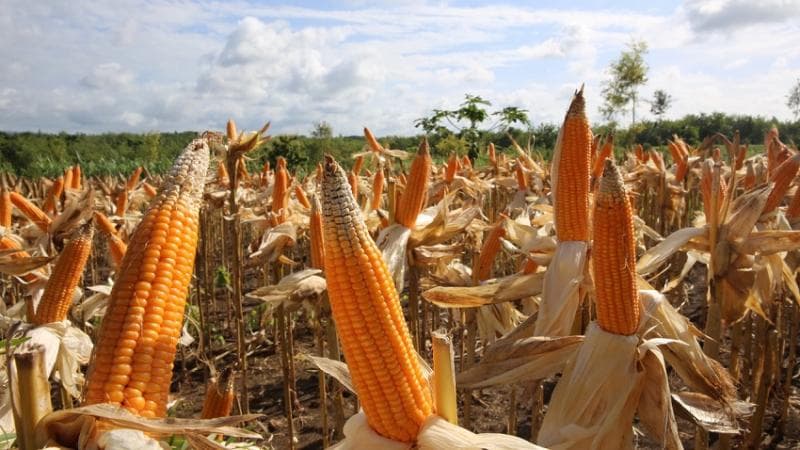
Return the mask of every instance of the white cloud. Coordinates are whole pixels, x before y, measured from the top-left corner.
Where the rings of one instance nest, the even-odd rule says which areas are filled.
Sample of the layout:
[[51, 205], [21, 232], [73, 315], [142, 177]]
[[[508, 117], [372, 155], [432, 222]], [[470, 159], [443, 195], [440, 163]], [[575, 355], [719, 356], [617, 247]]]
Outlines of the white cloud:
[[687, 17], [693, 28], [700, 32], [720, 30], [740, 30], [745, 27], [761, 23], [774, 23], [787, 21], [800, 16], [800, 3], [795, 0], [687, 0], [684, 5]]
[[88, 88], [101, 90], [108, 89], [124, 89], [132, 84], [134, 77], [132, 73], [122, 68], [120, 64], [112, 62], [110, 63], [105, 63], [95, 66], [91, 72], [80, 80], [81, 85]]

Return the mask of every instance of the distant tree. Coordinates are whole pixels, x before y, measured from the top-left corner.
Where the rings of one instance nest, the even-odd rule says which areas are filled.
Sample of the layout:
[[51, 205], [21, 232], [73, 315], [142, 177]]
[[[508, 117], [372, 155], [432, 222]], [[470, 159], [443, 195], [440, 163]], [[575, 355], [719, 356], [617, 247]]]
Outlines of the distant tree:
[[[448, 110], [434, 109], [432, 115], [414, 120], [415, 127], [421, 128], [427, 133], [435, 133], [443, 136], [453, 131], [460, 138], [467, 142], [468, 154], [471, 159], [477, 158], [482, 134], [505, 130], [515, 123], [519, 123], [530, 127], [530, 122], [527, 115], [527, 110], [512, 106], [491, 113], [485, 108], [491, 106], [490, 102], [477, 95], [466, 94], [464, 102], [456, 110]], [[496, 118], [493, 124], [487, 128], [482, 129], [478, 127], [490, 118], [491, 115]]]
[[311, 137], [319, 139], [331, 139], [333, 136], [333, 131], [332, 127], [328, 122], [323, 120], [324, 121], [314, 122], [314, 127], [311, 133]]
[[655, 91], [653, 96], [653, 100], [649, 101], [650, 105], [650, 112], [655, 116], [659, 122], [663, 116], [666, 112], [672, 105], [672, 96], [663, 90], [660, 89]]
[[630, 104], [631, 116], [631, 124], [635, 124], [638, 88], [646, 83], [648, 67], [644, 60], [644, 55], [648, 52], [647, 42], [634, 40], [628, 44], [628, 49], [623, 51], [618, 59], [610, 64], [609, 69], [611, 78], [605, 82], [602, 92], [605, 102], [600, 111], [607, 120], [612, 120], [616, 114], [627, 110]]
[[792, 112], [796, 118], [800, 118], [800, 80], [799, 78], [792, 88], [787, 96], [787, 105]]

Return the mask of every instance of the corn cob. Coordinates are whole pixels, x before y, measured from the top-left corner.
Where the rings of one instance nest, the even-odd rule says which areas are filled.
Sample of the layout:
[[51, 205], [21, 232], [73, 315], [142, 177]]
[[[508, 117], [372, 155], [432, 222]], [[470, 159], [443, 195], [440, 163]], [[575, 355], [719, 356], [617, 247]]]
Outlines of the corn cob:
[[636, 258], [632, 210], [623, 183], [621, 174], [611, 160], [607, 160], [596, 196], [593, 220], [593, 237], [592, 258], [596, 293], [597, 319], [598, 325], [607, 332], [623, 335], [630, 335], [636, 332], [639, 324], [639, 304], [635, 270]]
[[146, 195], [150, 198], [155, 197], [157, 193], [157, 191], [155, 187], [146, 182], [144, 182], [143, 184], [142, 182], [142, 187]]
[[365, 127], [364, 130], [364, 134], [368, 145], [373, 152], [380, 153], [384, 148], [380, 145], [375, 137], [369, 129]]
[[217, 182], [219, 186], [226, 188], [230, 187], [230, 180], [227, 169], [224, 162], [220, 160], [217, 164]]
[[95, 229], [89, 224], [80, 228], [70, 241], [65, 245], [56, 262], [52, 273], [48, 280], [34, 317], [34, 324], [41, 325], [65, 320], [73, 299], [73, 294], [81, 278], [85, 266], [91, 252], [92, 241]]
[[355, 198], [358, 198], [358, 176], [355, 172], [351, 171], [349, 172], [348, 173], [348, 182], [350, 185], [352, 193]]
[[80, 165], [74, 165], [72, 171], [72, 181], [71, 188], [74, 190], [81, 190], [81, 178], [82, 174]]
[[602, 174], [604, 163], [606, 159], [612, 156], [614, 138], [611, 134], [605, 141], [598, 153], [595, 159], [592, 172], [592, 177], [597, 180]]
[[298, 201], [303, 207], [307, 208], [311, 208], [311, 204], [301, 185], [297, 184], [294, 188], [295, 195]]
[[796, 187], [794, 194], [786, 211], [786, 217], [790, 219], [794, 219], [800, 217], [800, 187]]
[[662, 174], [665, 170], [665, 166], [663, 158], [660, 153], [654, 150], [655, 149], [650, 149], [648, 153], [655, 166]]
[[585, 104], [582, 88], [575, 95], [570, 105], [558, 137], [556, 154], [557, 162], [555, 185], [555, 222], [558, 241], [589, 241], [588, 215], [589, 207], [589, 190], [592, 134], [585, 111]]
[[143, 171], [143, 166], [138, 166], [131, 174], [129, 178], [128, 178], [126, 182], [126, 186], [129, 191], [133, 191], [138, 184], [141, 175]]
[[10, 199], [14, 206], [18, 209], [41, 230], [46, 233], [47, 232], [52, 221], [41, 209], [17, 192], [10, 192]]
[[473, 168], [472, 163], [468, 156], [464, 155], [461, 160], [461, 164], [463, 169], [471, 169]]
[[382, 201], [384, 187], [385, 177], [384, 170], [379, 166], [375, 174], [373, 179], [371, 209], [376, 210], [380, 208]]
[[3, 188], [0, 192], [0, 226], [7, 228], [11, 227], [12, 221], [12, 215], [13, 205], [11, 202], [10, 194], [7, 189]]
[[73, 175], [72, 165], [70, 167], [66, 169], [63, 176], [64, 178], [64, 189], [72, 189], [73, 179], [72, 181]]
[[249, 182], [250, 176], [243, 158], [237, 160], [236, 166], [237, 170], [237, 175], [238, 179], [242, 181]]
[[487, 154], [488, 160], [492, 166], [496, 168], [498, 164], [497, 160], [496, 149], [494, 144], [490, 142], [488, 146]]
[[715, 162], [720, 162], [722, 158], [721, 154], [721, 150], [719, 147], [715, 147], [712, 151], [712, 160]]
[[60, 198], [63, 191], [64, 184], [64, 180], [63, 176], [59, 176], [56, 180], [54, 180], [53, 184], [48, 191], [44, 202], [43, 207], [44, 212], [51, 215], [56, 212], [56, 206]]
[[283, 223], [286, 217], [288, 202], [288, 190], [289, 184], [288, 173], [286, 169], [286, 160], [278, 156], [275, 173], [275, 179], [272, 194], [272, 203], [271, 210], [275, 216], [276, 223]]
[[318, 197], [314, 196], [311, 198], [312, 204], [310, 216], [309, 236], [310, 238], [310, 252], [311, 268], [324, 269], [324, 238], [320, 203]]
[[635, 155], [637, 159], [640, 163], [645, 163], [646, 161], [644, 150], [642, 145], [638, 143], [635, 147]]
[[517, 158], [514, 168], [519, 192], [520, 191], [527, 191], [528, 187], [527, 177], [524, 170], [523, 166], [519, 158]]
[[395, 217], [398, 223], [410, 229], [414, 227], [417, 217], [423, 208], [427, 199], [428, 185], [432, 162], [429, 150], [427, 139], [424, 138], [418, 149], [417, 155], [412, 163], [410, 172], [403, 195], [398, 207]]
[[[18, 249], [21, 251], [8, 255], [12, 259], [29, 258], [30, 254], [26, 251], [21, 249], [20, 245], [14, 240], [6, 236], [2, 236], [0, 239], [0, 250], [5, 250]], [[19, 277], [26, 282], [29, 283], [33, 282], [39, 279], [39, 276], [35, 273], [29, 273]], [[28, 316], [32, 318], [32, 314]]]
[[531, 274], [537, 272], [539, 265], [534, 261], [529, 258], [525, 258], [523, 262], [522, 266], [520, 270], [523, 274]]
[[94, 220], [100, 230], [109, 237], [109, 248], [115, 267], [119, 268], [124, 255], [127, 250], [127, 245], [119, 236], [115, 227], [105, 214], [97, 211], [94, 214]]
[[445, 171], [444, 181], [448, 184], [452, 182], [459, 167], [459, 161], [456, 154], [452, 153], [448, 161]]
[[129, 192], [126, 186], [117, 196], [115, 204], [115, 214], [120, 217], [122, 217], [126, 214], [128, 203]]
[[352, 171], [356, 176], [360, 175], [360, 173], [363, 167], [364, 163], [364, 154], [357, 156], [354, 163]]
[[366, 227], [359, 207], [349, 188], [345, 172], [330, 156], [326, 154], [322, 190], [322, 204], [326, 275], [332, 312], [356, 390], [371, 428], [381, 435], [393, 440], [410, 443], [414, 441], [425, 419], [433, 413], [430, 387], [421, 370], [400, 305], [400, 300], [387, 266]]
[[145, 417], [164, 417], [177, 342], [181, 332], [185, 302], [193, 270], [198, 234], [198, 216], [209, 157], [209, 148], [206, 139], [195, 139], [181, 154], [130, 239], [130, 249], [123, 258], [118, 277], [111, 292], [108, 308], [100, 329], [92, 363], [88, 374], [84, 404], [113, 403]]
[[493, 225], [482, 246], [480, 253], [476, 259], [472, 272], [473, 284], [476, 285], [490, 277], [494, 260], [501, 246], [501, 239], [505, 237], [504, 218], [502, 218]]
[[209, 419], [229, 416], [232, 410], [235, 396], [233, 378], [228, 370], [219, 377], [219, 379], [213, 377], [207, 389], [201, 414], [201, 419]]
[[736, 155], [734, 170], [738, 170], [737, 171], [741, 169], [746, 158], [747, 154], [748, 147], [746, 146], [740, 146]]
[[789, 187], [792, 183], [800, 167], [800, 154], [794, 154], [791, 158], [787, 159], [774, 170], [771, 176], [770, 181], [774, 184], [766, 201], [763, 211], [765, 213], [770, 212], [780, 205]]

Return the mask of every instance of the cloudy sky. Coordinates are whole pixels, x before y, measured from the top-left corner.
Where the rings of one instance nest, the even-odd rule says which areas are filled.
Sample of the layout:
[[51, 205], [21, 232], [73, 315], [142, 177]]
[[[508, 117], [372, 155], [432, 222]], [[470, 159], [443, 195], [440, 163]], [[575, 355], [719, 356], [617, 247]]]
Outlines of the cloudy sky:
[[254, 129], [270, 119], [273, 133], [308, 132], [315, 121], [328, 120], [336, 134], [356, 134], [365, 124], [381, 135], [414, 133], [413, 120], [436, 108], [454, 108], [466, 93], [481, 95], [498, 107], [516, 105], [528, 109], [534, 122], [560, 122], [573, 89], [585, 82], [591, 119], [599, 121], [600, 92], [608, 65], [633, 38], [648, 42], [649, 81], [640, 94], [649, 98], [655, 89], [666, 89], [675, 99], [668, 116], [717, 111], [791, 118], [785, 97], [800, 75], [800, 0], [576, 1], [509, 1], [490, 4], [474, 1], [362, 1], [320, 2], [118, 0], [108, 2], [0, 0], [0, 130], [78, 131], [83, 132], [221, 129], [229, 116], [243, 128]]

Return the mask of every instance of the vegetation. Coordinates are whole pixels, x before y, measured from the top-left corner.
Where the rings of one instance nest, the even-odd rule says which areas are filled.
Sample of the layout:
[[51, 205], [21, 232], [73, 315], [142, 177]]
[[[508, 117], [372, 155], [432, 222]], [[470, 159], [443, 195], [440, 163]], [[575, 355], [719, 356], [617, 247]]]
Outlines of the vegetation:
[[628, 49], [622, 52], [619, 58], [610, 64], [609, 69], [610, 79], [606, 81], [602, 92], [605, 102], [601, 109], [602, 114], [606, 119], [611, 120], [618, 114], [630, 109], [632, 127], [636, 122], [636, 108], [638, 100], [638, 89], [647, 82], [647, 75], [648, 67], [643, 59], [648, 50], [646, 42], [642, 41], [633, 41], [628, 44]]

